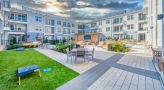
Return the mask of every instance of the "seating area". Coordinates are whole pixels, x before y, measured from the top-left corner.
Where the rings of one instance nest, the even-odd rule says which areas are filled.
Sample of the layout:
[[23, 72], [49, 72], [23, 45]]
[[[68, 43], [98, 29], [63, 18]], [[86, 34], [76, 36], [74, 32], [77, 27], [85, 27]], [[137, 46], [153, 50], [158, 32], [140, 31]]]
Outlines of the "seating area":
[[87, 61], [90, 56], [92, 61], [93, 61], [95, 48], [92, 49], [94, 50], [90, 50], [86, 48], [75, 48], [70, 51], [69, 50], [68, 48], [66, 49], [67, 53], [67, 64], [69, 60], [71, 60], [71, 64], [72, 64], [72, 60], [74, 60], [75, 64], [77, 62], [78, 58], [78, 57], [82, 57], [84, 60], [84, 64], [85, 62], [87, 58]]

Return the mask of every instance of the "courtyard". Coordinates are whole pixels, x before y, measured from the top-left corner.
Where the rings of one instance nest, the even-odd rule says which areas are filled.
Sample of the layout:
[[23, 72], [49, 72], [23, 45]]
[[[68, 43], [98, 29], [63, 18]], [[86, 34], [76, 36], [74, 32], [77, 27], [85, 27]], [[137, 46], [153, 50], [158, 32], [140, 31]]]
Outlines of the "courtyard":
[[[46, 89], [51, 90], [55, 89], [58, 90], [163, 90], [163, 86], [161, 85], [160, 80], [153, 63], [153, 58], [150, 52], [143, 43], [138, 43], [133, 45], [131, 50], [127, 53], [118, 53], [110, 51], [106, 51], [98, 47], [94, 46], [87, 46], [86, 48], [90, 49], [95, 48], [95, 52], [93, 62], [91, 59], [87, 59], [87, 62], [83, 62], [83, 58], [78, 58], [77, 62], [75, 63], [66, 62], [67, 58], [66, 54], [49, 49], [41, 49], [39, 48], [29, 49], [22, 52], [18, 52], [13, 50], [11, 50], [0, 52], [1, 64], [1, 74], [0, 74], [2, 82], [0, 82], [0, 86], [2, 90], [10, 90], [25, 89], [29, 90], [29, 89], [33, 90], [37, 89], [44, 90]], [[31, 75], [26, 75], [22, 77], [21, 85], [19, 87], [17, 79], [18, 78], [16, 70], [20, 67], [30, 65], [35, 64], [41, 66], [41, 71], [42, 77], [38, 77], [37, 73], [29, 74]], [[53, 69], [49, 72], [43, 72], [43, 69], [48, 67]]]

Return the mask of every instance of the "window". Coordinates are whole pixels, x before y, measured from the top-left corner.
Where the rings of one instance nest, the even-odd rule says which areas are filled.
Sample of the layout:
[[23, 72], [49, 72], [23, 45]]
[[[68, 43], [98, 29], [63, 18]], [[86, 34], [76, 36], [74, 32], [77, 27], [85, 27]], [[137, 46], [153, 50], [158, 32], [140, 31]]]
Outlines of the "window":
[[63, 22], [63, 26], [66, 27], [66, 22]]
[[139, 30], [143, 30], [143, 23], [139, 23]]
[[109, 32], [110, 31], [110, 27], [107, 27], [106, 30], [106, 32]]
[[106, 24], [110, 24], [110, 20], [106, 20]]
[[61, 25], [61, 21], [58, 20], [57, 23], [57, 25]]
[[75, 27], [75, 24], [72, 24], [72, 27]]
[[127, 25], [127, 30], [135, 29], [134, 28], [134, 24], [129, 24], [131, 25]]
[[99, 25], [102, 25], [102, 21], [99, 21]]
[[10, 19], [14, 20], [14, 14], [12, 13], [10, 17]]
[[0, 1], [0, 11], [2, 9], [1, 6], [2, 5]]
[[131, 20], [135, 19], [134, 18], [134, 15], [131, 15]]
[[17, 31], [22, 31], [26, 30], [26, 26], [21, 24], [17, 24]]
[[115, 24], [122, 23], [122, 18], [116, 18], [112, 21], [115, 21], [113, 23]]
[[41, 22], [42, 22], [42, 17], [38, 17], [38, 21]]
[[127, 25], [127, 30], [130, 30], [130, 25]]
[[19, 21], [23, 20], [21, 19], [21, 15], [18, 15], [18, 21]]
[[57, 28], [57, 33], [61, 33], [61, 28]]
[[67, 23], [67, 27], [71, 27], [71, 24], [69, 23]]
[[54, 25], [54, 20], [51, 20], [51, 25]]
[[9, 2], [10, 4], [10, 2], [6, 0], [4, 0], [3, 3], [4, 3], [4, 7], [9, 8], [10, 6]]
[[96, 27], [97, 24], [94, 22], [92, 24], [91, 22], [91, 27]]
[[51, 27], [51, 33], [54, 34], [55, 32], [55, 28], [53, 27]]
[[14, 30], [14, 26], [15, 28], [14, 24], [10, 24], [10, 30]]
[[140, 13], [139, 16], [139, 20], [146, 20], [146, 14]]
[[36, 31], [42, 31], [42, 27], [40, 26], [36, 26]]
[[127, 20], [131, 20], [130, 15], [128, 15], [127, 18]]
[[120, 26], [120, 31], [124, 30], [123, 29], [123, 26]]
[[117, 26], [113, 27], [113, 32], [118, 32], [122, 31], [123, 28], [122, 24], [121, 26]]
[[45, 27], [45, 33], [51, 33], [51, 27]]
[[72, 33], [75, 33], [75, 30], [72, 30]]
[[35, 21], [42, 22], [42, 17], [36, 16], [35, 17]]
[[131, 24], [131, 29], [134, 29], [134, 24]]
[[120, 18], [120, 23], [122, 23], [122, 18]]
[[24, 15], [22, 15], [22, 21], [26, 21], [26, 16]]
[[35, 16], [35, 21], [38, 21], [38, 16]]
[[102, 32], [102, 28], [101, 29], [100, 27], [99, 32]]
[[127, 18], [127, 20], [133, 20], [134, 19], [134, 15], [128, 15]]

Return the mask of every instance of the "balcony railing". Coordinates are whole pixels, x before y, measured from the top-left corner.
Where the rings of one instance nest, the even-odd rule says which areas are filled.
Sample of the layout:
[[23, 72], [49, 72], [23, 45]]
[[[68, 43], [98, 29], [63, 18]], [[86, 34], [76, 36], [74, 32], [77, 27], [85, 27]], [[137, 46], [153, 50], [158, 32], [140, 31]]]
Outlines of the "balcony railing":
[[54, 30], [50, 30], [52, 31], [45, 31], [45, 34], [54, 34], [55, 33]]
[[122, 30], [113, 30], [113, 33], [118, 33], [122, 32]]
[[7, 20], [18, 21], [23, 22], [27, 22], [27, 19], [24, 19], [18, 20], [18, 18], [10, 18]]
[[24, 32], [28, 30], [23, 30], [20, 28], [10, 28], [10, 31], [15, 32]]
[[71, 34], [71, 32], [63, 32], [63, 34]]
[[144, 31], [144, 28], [139, 28], [139, 31]]

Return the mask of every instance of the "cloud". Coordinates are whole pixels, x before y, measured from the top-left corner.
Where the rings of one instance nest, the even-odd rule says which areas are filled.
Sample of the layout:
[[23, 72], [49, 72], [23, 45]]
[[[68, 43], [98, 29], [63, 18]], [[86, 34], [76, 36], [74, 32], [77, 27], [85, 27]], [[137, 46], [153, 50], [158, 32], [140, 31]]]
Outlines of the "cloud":
[[128, 10], [132, 10], [138, 8], [142, 8], [143, 2], [143, 0], [11, 0], [12, 6], [13, 7], [21, 8], [19, 7], [24, 6], [25, 6], [39, 10], [52, 13], [58, 15], [66, 17], [68, 17], [72, 18], [76, 20], [90, 20], [96, 18], [103, 17], [109, 15], [111, 13], [118, 11], [124, 10], [124, 9]]

